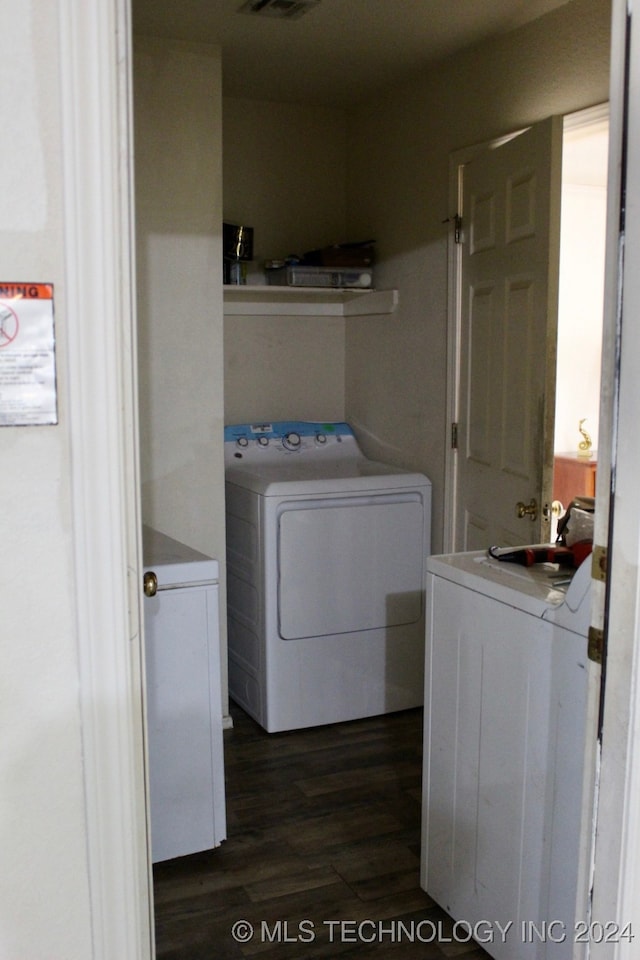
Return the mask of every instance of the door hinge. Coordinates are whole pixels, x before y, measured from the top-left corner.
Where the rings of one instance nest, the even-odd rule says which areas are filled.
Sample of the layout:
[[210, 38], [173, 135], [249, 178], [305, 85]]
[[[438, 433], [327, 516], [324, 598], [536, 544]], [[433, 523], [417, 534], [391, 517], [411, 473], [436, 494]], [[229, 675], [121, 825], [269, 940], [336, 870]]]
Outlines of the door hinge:
[[455, 422], [451, 424], [451, 448], [457, 451], [458, 447], [458, 424]]
[[607, 578], [608, 558], [608, 552], [606, 547], [602, 546], [594, 545], [592, 553], [592, 560], [591, 575], [592, 579], [601, 582], [606, 582]]
[[604, 632], [602, 629], [590, 626], [588, 633], [588, 657], [593, 663], [602, 664], [604, 651]]

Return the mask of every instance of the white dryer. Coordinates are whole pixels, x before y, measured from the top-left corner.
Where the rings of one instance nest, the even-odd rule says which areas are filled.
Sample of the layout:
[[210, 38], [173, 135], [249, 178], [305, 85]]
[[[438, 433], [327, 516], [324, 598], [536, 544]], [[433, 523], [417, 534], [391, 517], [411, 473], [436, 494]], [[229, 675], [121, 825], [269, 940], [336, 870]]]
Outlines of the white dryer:
[[227, 426], [225, 432], [229, 669], [229, 695], [270, 733], [376, 715], [417, 706], [423, 701], [426, 560], [430, 550], [431, 484], [426, 476], [364, 458], [351, 428], [345, 423], [283, 422]]

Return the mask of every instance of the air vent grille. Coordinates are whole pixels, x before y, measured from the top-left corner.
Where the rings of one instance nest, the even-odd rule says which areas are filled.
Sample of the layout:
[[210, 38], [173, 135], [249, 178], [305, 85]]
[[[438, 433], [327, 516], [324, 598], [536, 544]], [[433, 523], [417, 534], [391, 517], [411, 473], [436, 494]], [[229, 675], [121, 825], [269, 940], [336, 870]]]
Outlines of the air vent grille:
[[243, 13], [282, 19], [297, 19], [319, 4], [320, 0], [249, 0], [239, 8], [238, 12]]

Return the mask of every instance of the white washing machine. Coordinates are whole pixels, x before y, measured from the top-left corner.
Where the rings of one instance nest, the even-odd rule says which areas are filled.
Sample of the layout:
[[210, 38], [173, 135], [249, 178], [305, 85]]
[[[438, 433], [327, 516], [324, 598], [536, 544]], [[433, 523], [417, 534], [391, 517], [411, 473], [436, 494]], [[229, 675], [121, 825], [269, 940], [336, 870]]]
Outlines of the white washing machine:
[[146, 702], [152, 857], [154, 863], [217, 847], [226, 837], [226, 819], [218, 610], [218, 562], [145, 525], [143, 534], [145, 604]]
[[382, 714], [421, 705], [423, 697], [426, 558], [430, 549], [431, 483], [425, 476], [364, 458], [351, 428], [345, 423], [283, 422], [227, 426], [225, 432], [229, 669], [229, 695], [270, 733]]
[[566, 587], [566, 570], [545, 562], [528, 568], [494, 560], [479, 552], [429, 558], [427, 578], [427, 619], [421, 885], [451, 916], [484, 934], [491, 925], [495, 935], [481, 944], [495, 960], [569, 960], [573, 956], [580, 840], [588, 680], [587, 637], [590, 620], [591, 560], [585, 560]]

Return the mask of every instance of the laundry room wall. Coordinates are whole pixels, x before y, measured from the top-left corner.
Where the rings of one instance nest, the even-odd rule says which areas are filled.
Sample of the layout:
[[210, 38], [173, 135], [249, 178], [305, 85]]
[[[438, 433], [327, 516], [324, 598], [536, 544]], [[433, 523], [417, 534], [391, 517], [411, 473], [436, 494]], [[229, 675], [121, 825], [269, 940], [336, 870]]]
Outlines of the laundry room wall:
[[144, 521], [197, 549], [218, 557], [224, 556], [221, 440], [223, 400], [222, 382], [221, 139], [221, 68], [218, 48], [177, 42], [136, 38], [134, 53], [134, 73], [139, 384], [142, 499]]
[[234, 316], [225, 317], [224, 343], [225, 361], [225, 419], [228, 424], [273, 420], [299, 419], [316, 420], [343, 420], [345, 405], [345, 360], [344, 321], [341, 317], [257, 316]]
[[230, 222], [251, 225], [254, 229], [254, 269], [263, 283], [262, 268], [264, 259], [281, 258], [345, 239], [346, 215], [346, 174], [347, 116], [345, 110], [311, 105], [223, 97], [223, 217]]
[[220, 622], [224, 677], [226, 683], [226, 639], [223, 426], [221, 67], [220, 50], [212, 46], [136, 37], [134, 49], [134, 85], [140, 452], [141, 489], [143, 520], [151, 526], [221, 561]]
[[[223, 196], [224, 220], [254, 228], [254, 260], [248, 271], [248, 284], [265, 284], [264, 259], [277, 259], [349, 239], [346, 235], [347, 115], [344, 110], [299, 104], [223, 98]], [[231, 423], [268, 419], [343, 419], [344, 413], [344, 319], [334, 316], [262, 315], [226, 315], [224, 335], [225, 369], [225, 421]]]
[[574, 0], [540, 19], [447, 60], [406, 86], [387, 92], [354, 112], [349, 125], [348, 225], [352, 234], [376, 237], [378, 245], [377, 286], [398, 288], [400, 305], [393, 318], [350, 320], [346, 327], [346, 418], [359, 428], [368, 450], [426, 472], [433, 481], [433, 549], [438, 552], [443, 542], [445, 457], [450, 425], [446, 422], [447, 350], [447, 226], [443, 221], [457, 212], [448, 205], [449, 159], [451, 152], [514, 131], [552, 114], [565, 114], [607, 100], [609, 79], [610, 0]]

